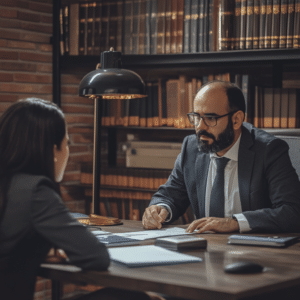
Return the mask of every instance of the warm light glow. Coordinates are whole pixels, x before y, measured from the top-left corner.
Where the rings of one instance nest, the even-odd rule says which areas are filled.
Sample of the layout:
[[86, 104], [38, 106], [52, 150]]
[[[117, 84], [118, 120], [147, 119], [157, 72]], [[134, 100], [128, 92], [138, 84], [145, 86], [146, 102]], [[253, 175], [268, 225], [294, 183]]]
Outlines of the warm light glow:
[[102, 98], [105, 99], [124, 99], [122, 100], [129, 99], [142, 98], [146, 97], [145, 95], [135, 94], [106, 94], [107, 95], [102, 95]]

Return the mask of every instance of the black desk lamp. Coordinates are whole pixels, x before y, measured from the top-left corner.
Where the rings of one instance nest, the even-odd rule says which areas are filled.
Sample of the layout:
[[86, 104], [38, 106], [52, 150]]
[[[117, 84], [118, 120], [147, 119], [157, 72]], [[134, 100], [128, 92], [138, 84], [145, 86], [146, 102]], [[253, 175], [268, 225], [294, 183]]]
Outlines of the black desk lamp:
[[94, 99], [94, 136], [93, 159], [93, 182], [92, 205], [92, 213], [100, 215], [100, 193], [101, 153], [101, 119], [102, 115], [101, 110], [101, 103], [102, 99], [128, 99], [141, 98], [145, 97], [145, 85], [141, 77], [133, 71], [121, 69], [121, 53], [116, 51], [111, 48], [110, 51], [105, 51], [101, 53], [101, 67], [87, 74], [81, 81], [79, 87], [79, 96], [88, 97]]

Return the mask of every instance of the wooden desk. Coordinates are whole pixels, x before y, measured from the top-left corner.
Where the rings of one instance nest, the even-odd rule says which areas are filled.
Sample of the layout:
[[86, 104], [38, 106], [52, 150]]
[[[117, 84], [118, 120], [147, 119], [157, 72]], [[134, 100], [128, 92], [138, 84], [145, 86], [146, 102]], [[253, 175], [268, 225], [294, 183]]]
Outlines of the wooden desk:
[[[47, 267], [41, 267], [39, 275], [53, 280], [68, 281], [79, 283], [144, 291], [152, 291], [189, 299], [214, 300], [257, 299], [255, 300], [300, 299], [300, 242], [283, 249], [262, 247], [227, 245], [228, 234], [204, 234], [208, 242], [208, 249], [193, 251], [187, 253], [203, 258], [203, 262], [165, 266], [160, 266], [136, 268], [130, 268], [112, 262], [107, 272], [90, 271], [72, 272], [64, 270], [54, 270]], [[226, 264], [247, 260], [262, 264], [265, 268], [263, 273], [248, 275], [236, 275], [224, 273], [223, 269]], [[139, 221], [124, 221], [124, 225], [118, 226], [105, 227], [105, 230], [113, 232], [123, 232], [143, 230]]]

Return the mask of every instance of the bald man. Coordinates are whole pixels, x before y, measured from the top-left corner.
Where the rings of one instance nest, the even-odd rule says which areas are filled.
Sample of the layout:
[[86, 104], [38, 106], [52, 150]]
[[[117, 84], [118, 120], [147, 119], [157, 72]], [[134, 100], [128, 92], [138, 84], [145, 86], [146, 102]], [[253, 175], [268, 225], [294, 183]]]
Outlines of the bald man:
[[288, 145], [282, 140], [264, 131], [244, 122], [245, 110], [245, 101], [242, 91], [234, 84], [222, 81], [213, 81], [201, 87], [194, 100], [194, 112], [188, 114], [190, 122], [195, 126], [196, 135], [190, 135], [184, 139], [181, 152], [177, 158], [173, 171], [165, 184], [161, 186], [153, 196], [149, 206], [144, 213], [142, 222], [145, 229], [160, 229], [163, 223], [170, 223], [180, 217], [190, 204], [196, 219], [187, 228], [188, 233], [198, 229], [200, 233], [207, 231], [225, 232], [300, 232], [300, 184], [299, 179], [291, 163], [288, 153]]

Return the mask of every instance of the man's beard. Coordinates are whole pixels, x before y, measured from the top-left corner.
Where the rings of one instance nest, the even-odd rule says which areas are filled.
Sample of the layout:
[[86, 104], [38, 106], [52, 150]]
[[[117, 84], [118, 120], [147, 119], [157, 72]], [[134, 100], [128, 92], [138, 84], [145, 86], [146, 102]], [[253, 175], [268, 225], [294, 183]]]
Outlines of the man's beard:
[[[218, 139], [215, 138], [215, 136], [209, 133], [204, 130], [202, 130], [197, 133], [198, 141], [198, 147], [199, 151], [206, 153], [216, 153], [221, 151], [229, 147], [233, 143], [234, 139], [234, 133], [233, 124], [231, 118], [227, 118], [229, 119], [228, 124], [224, 131], [219, 134]], [[201, 141], [200, 136], [205, 136], [213, 139], [213, 143], [209, 145], [207, 140], [202, 140]]]

